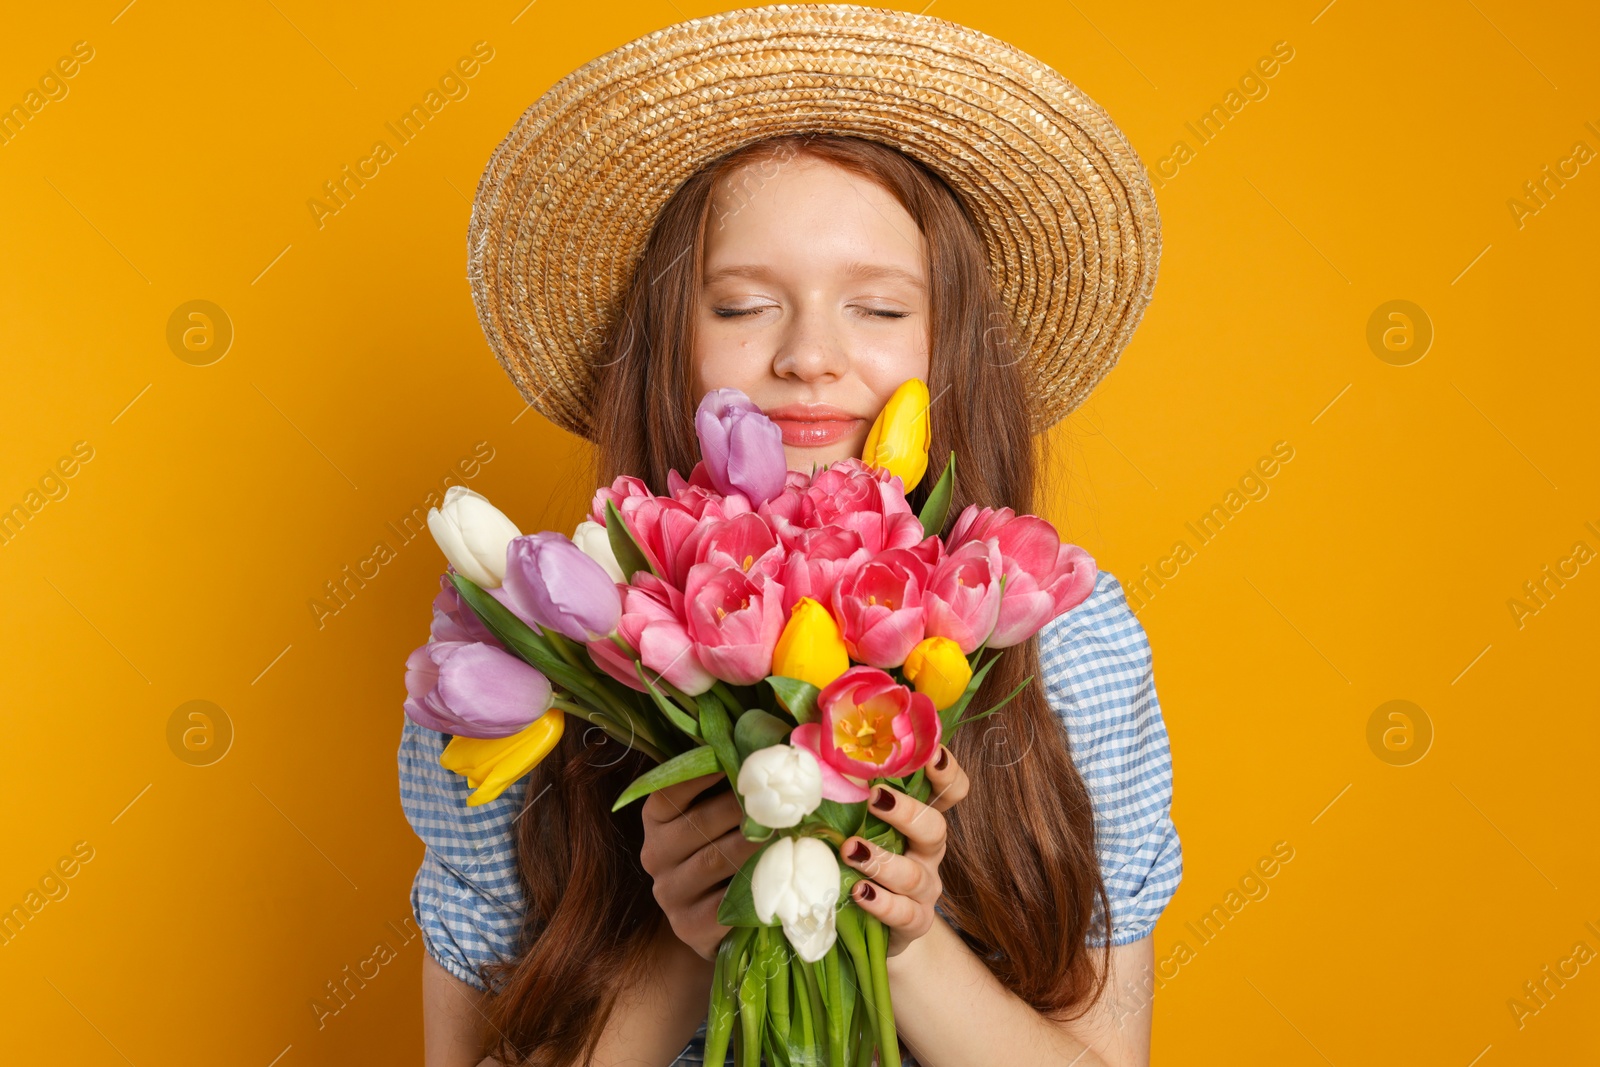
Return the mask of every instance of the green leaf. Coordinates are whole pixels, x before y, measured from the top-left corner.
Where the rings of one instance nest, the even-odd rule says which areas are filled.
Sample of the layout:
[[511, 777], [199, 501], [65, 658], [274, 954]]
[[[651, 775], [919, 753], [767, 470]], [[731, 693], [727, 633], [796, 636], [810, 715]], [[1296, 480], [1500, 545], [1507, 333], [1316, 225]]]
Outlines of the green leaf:
[[633, 781], [624, 791], [613, 805], [612, 812], [616, 811], [638, 798], [664, 787], [715, 772], [720, 768], [715, 754], [709, 746], [699, 746], [671, 758], [648, 771]]
[[633, 574], [640, 570], [647, 570], [659, 577], [639, 543], [617, 510], [614, 501], [608, 499], [606, 506], [606, 528], [610, 545], [626, 581], [631, 581]]
[[700, 714], [700, 726], [704, 740], [712, 747], [730, 783], [736, 783], [741, 763], [732, 735], [732, 728], [725, 705], [714, 695], [708, 692], [696, 696]]
[[861, 826], [867, 809], [867, 801], [862, 801], [848, 804], [824, 799], [812, 815], [831, 828], [848, 837], [857, 833]]
[[983, 680], [999, 658], [998, 653], [974, 673], [961, 697], [954, 703], [939, 712], [941, 723], [941, 738], [949, 739], [953, 734], [960, 712], [964, 710], [978, 690]]
[[448, 576], [463, 600], [489, 629], [511, 652], [538, 669], [557, 685], [575, 694], [589, 697], [599, 710], [606, 706], [594, 695], [595, 679], [576, 669], [559, 654], [545, 637], [530, 627], [485, 590], [459, 574], [452, 573]]
[[952, 497], [956, 456], [952, 450], [943, 473], [926, 500], [919, 514], [925, 537], [938, 535], [942, 530], [946, 520]]
[[920, 768], [911, 777], [903, 791], [920, 802], [926, 803], [931, 793], [931, 783], [927, 780], [926, 768]]
[[974, 722], [979, 721], [995, 713], [1019, 693], [1034, 677], [1030, 675], [1009, 694], [992, 707], [986, 711], [954, 723], [952, 729]]
[[899, 831], [892, 826], [883, 831], [867, 838], [870, 843], [875, 844], [895, 854], [903, 854], [905, 846], [905, 839]]
[[780, 922], [764, 923], [759, 920], [754, 907], [751, 882], [755, 868], [761, 856], [774, 841], [782, 839], [774, 836], [749, 857], [732, 879], [717, 910], [717, 923], [733, 927], [748, 927], [779, 926]]
[[821, 690], [811, 683], [798, 679], [776, 675], [771, 675], [766, 678], [781, 705], [801, 724], [817, 720], [816, 701]]
[[845, 866], [842, 862], [840, 866], [841, 882], [840, 893], [836, 903], [837, 907], [842, 907], [852, 902], [851, 897], [854, 885], [868, 876], [854, 868]]
[[792, 728], [779, 718], [759, 709], [748, 709], [734, 725], [733, 735], [735, 744], [741, 760], [757, 750], [783, 743]]
[[696, 740], [701, 740], [702, 736], [699, 724], [657, 688], [653, 681], [649, 678], [641, 661], [635, 661], [636, 671], [648, 689], [656, 704], [671, 723], [684, 733]]
[[775, 832], [773, 828], [763, 826], [746, 815], [741, 825], [741, 831], [748, 840], [759, 842], [766, 841]]

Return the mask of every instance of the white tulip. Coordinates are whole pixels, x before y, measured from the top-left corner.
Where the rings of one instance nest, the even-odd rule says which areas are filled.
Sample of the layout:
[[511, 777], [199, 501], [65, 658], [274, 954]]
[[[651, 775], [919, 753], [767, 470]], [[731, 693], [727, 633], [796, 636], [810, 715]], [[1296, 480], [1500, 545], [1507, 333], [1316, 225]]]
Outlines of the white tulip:
[[776, 918], [781, 922], [785, 936], [800, 958], [813, 964], [824, 957], [836, 940], [836, 908], [841, 887], [841, 874], [834, 848], [815, 837], [780, 837], [762, 852], [752, 877], [752, 894], [756, 914], [764, 924]]
[[427, 520], [429, 529], [439, 547], [457, 573], [486, 589], [499, 587], [504, 580], [507, 546], [511, 540], [522, 535], [515, 524], [482, 495], [461, 485], [451, 485], [446, 491], [441, 507], [429, 509]]
[[746, 815], [761, 825], [777, 829], [796, 826], [821, 804], [823, 775], [819, 763], [811, 751], [796, 745], [781, 743], [752, 752], [743, 760], [736, 783], [739, 794], [744, 798]]
[[624, 575], [611, 547], [609, 535], [604, 525], [587, 519], [580, 522], [571, 539], [582, 552], [598, 563], [612, 577], [613, 581], [621, 583], [625, 581]]

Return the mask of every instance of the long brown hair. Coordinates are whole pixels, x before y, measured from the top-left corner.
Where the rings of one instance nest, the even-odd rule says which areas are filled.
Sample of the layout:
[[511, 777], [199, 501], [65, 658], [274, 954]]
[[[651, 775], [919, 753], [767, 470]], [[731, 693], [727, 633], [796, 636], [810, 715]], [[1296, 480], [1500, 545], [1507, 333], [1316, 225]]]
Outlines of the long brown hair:
[[[1015, 326], [994, 289], [978, 233], [957, 196], [932, 172], [894, 147], [852, 137], [817, 134], [767, 138], [723, 157], [689, 178], [663, 208], [609, 336], [594, 409], [596, 484], [609, 484], [618, 473], [635, 474], [664, 494], [669, 469], [687, 475], [699, 456], [693, 425], [692, 351], [706, 228], [717, 223], [712, 191], [724, 176], [739, 179], [750, 196], [786, 162], [802, 154], [834, 163], [883, 186], [905, 207], [927, 240], [931, 294], [929, 391], [933, 399], [929, 473], [908, 496], [919, 510], [951, 451], [958, 453], [958, 474], [945, 531], [968, 503], [1036, 513], [1050, 470], [1042, 435], [1033, 435], [1012, 343]], [[1087, 1010], [1104, 988], [1109, 960], [1108, 903], [1097, 857], [1090, 795], [1071, 759], [1065, 727], [1046, 699], [1035, 636], [1000, 658], [971, 706], [986, 709], [1032, 675], [1032, 680], [998, 715], [956, 733], [950, 747], [970, 778], [970, 794], [947, 812], [950, 841], [941, 868], [942, 906], [992, 973], [1019, 997], [1049, 1018], [1073, 1019]], [[637, 804], [611, 815], [612, 800], [650, 763], [594, 731], [571, 730], [533, 774], [518, 837], [520, 871], [528, 901], [520, 958], [490, 973], [498, 992], [487, 1007], [497, 1059], [545, 1067], [589, 1060], [619, 992], [645, 972], [651, 938], [664, 920], [639, 859], [643, 833]], [[1105, 945], [1096, 956], [1085, 943], [1092, 923]]]

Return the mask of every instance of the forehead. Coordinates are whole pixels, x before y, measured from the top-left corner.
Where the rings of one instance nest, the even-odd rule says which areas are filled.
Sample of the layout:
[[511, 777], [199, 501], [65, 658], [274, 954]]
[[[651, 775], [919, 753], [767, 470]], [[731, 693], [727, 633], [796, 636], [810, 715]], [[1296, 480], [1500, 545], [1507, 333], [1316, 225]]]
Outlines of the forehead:
[[713, 190], [712, 209], [707, 217], [705, 248], [705, 283], [740, 278], [763, 278], [775, 273], [770, 264], [826, 266], [848, 278], [883, 278], [925, 287], [925, 237], [894, 194], [871, 178], [824, 159], [802, 156], [749, 161], [721, 176]]

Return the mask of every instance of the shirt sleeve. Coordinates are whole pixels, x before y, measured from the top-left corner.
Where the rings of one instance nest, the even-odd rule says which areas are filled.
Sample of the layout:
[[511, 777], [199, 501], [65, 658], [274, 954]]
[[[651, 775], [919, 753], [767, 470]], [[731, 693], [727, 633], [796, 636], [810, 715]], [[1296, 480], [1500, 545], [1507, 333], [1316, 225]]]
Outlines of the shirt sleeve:
[[[1041, 670], [1049, 700], [1066, 725], [1072, 759], [1087, 783], [1094, 810], [1098, 852], [1112, 916], [1110, 944], [1124, 945], [1148, 936], [1182, 879], [1182, 848], [1170, 813], [1173, 781], [1169, 741], [1155, 690], [1150, 647], [1145, 632], [1127, 604], [1121, 584], [1108, 572], [1100, 571], [1092, 594], [1076, 607], [1053, 620], [1040, 631]], [[1104, 944], [1104, 920], [1097, 901], [1089, 944]]]
[[409, 894], [412, 910], [428, 952], [446, 971], [483, 992], [490, 988], [480, 969], [487, 963], [514, 958], [526, 907], [517, 870], [515, 821], [523, 808], [528, 778], [515, 782], [495, 800], [472, 808], [465, 803], [471, 791], [465, 778], [441, 766], [438, 760], [450, 736], [421, 726], [406, 717], [397, 756], [401, 804], [409, 824], [427, 848]]

